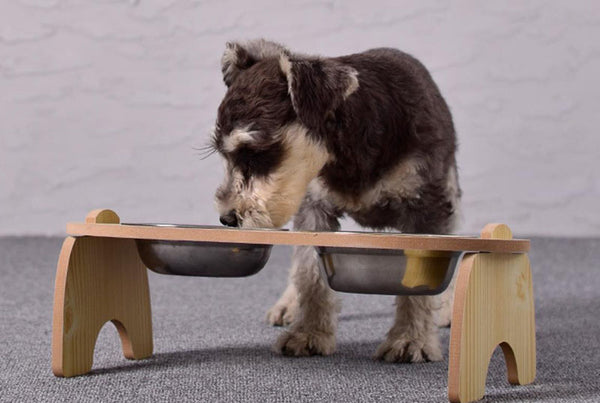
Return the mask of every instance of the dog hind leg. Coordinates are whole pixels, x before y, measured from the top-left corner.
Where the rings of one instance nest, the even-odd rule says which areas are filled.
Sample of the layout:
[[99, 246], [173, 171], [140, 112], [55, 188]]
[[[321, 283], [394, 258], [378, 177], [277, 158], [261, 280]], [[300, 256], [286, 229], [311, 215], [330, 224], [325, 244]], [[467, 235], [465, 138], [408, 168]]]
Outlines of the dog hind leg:
[[442, 356], [437, 326], [434, 320], [433, 312], [437, 304], [436, 298], [432, 296], [396, 296], [396, 315], [394, 324], [387, 334], [387, 338], [377, 349], [375, 357], [390, 362], [414, 362], [437, 361], [442, 360]]
[[[450, 323], [453, 305], [454, 283], [454, 278], [449, 287], [442, 295], [424, 296], [396, 296], [396, 311], [394, 324], [387, 334], [386, 340], [376, 350], [375, 357], [390, 362], [413, 362], [436, 361], [442, 360], [438, 326], [446, 326]], [[447, 233], [453, 226], [454, 217], [449, 217], [448, 222], [431, 227], [417, 226], [413, 228], [406, 228], [404, 232], [423, 233]], [[455, 201], [455, 205], [459, 202]]]
[[451, 323], [452, 313], [453, 309], [454, 291], [456, 279], [456, 272], [451, 281], [446, 290], [437, 297], [439, 302], [435, 314], [435, 321], [438, 327], [449, 327]]
[[[449, 170], [447, 178], [446, 188], [453, 207], [453, 213], [448, 222], [444, 231], [447, 234], [455, 233], [462, 219], [461, 203], [460, 202], [461, 193], [458, 181], [458, 174], [455, 162]], [[455, 272], [449, 285], [445, 291], [439, 295], [439, 306], [435, 313], [436, 315], [436, 324], [440, 327], [450, 327], [453, 310], [454, 294], [457, 273]]]

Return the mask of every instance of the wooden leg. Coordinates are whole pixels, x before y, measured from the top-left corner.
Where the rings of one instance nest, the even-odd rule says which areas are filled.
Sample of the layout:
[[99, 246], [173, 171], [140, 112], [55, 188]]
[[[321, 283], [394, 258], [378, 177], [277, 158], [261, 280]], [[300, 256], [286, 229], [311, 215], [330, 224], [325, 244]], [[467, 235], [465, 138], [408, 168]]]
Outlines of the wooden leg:
[[[460, 266], [456, 284], [451, 333], [448, 393], [451, 402], [468, 402], [481, 399], [484, 395], [488, 366], [493, 352], [499, 344], [502, 348], [507, 364], [509, 383], [514, 384], [525, 384], [533, 382], [536, 368], [535, 347], [535, 325], [532, 280], [529, 260], [526, 254], [475, 253], [466, 255]], [[483, 237], [510, 239], [510, 231], [504, 224], [495, 227], [487, 226], [482, 233]]]
[[134, 240], [91, 237], [67, 237], [64, 242], [59, 259], [56, 278], [53, 321], [52, 348], [52, 371], [57, 376], [70, 377], [87, 373], [91, 370], [96, 339], [99, 332], [106, 322], [111, 321], [116, 326], [120, 336], [125, 357], [132, 359], [141, 359], [151, 356], [153, 348], [150, 301], [147, 272], [139, 258]]

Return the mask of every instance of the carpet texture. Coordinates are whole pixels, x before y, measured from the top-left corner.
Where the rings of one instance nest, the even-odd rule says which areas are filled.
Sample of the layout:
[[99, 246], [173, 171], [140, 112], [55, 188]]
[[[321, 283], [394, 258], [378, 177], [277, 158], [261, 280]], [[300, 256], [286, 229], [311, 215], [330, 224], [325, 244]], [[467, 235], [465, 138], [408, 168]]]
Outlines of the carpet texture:
[[[374, 361], [370, 358], [393, 320], [393, 297], [340, 294], [344, 306], [340, 314], [336, 353], [329, 357], [293, 358], [282, 357], [270, 351], [272, 344], [282, 329], [267, 326], [264, 321], [265, 311], [274, 303], [285, 286], [291, 250], [285, 247], [275, 247], [268, 265], [258, 275], [243, 279], [214, 279], [165, 276], [149, 273], [152, 304], [155, 354], [148, 360], [129, 361], [122, 357], [117, 331], [108, 323], [100, 332], [95, 351], [93, 372], [87, 376], [65, 379], [54, 377], [50, 369], [50, 349], [54, 275], [62, 238], [0, 238], [0, 402], [67, 401], [187, 401], [326, 402], [349, 401], [446, 402], [449, 328], [441, 330], [446, 359], [442, 362], [421, 364], [390, 364]], [[516, 387], [508, 385], [504, 362], [499, 348], [493, 355], [488, 374], [486, 402], [530, 401], [573, 402], [600, 402], [600, 239], [532, 239], [531, 257], [535, 292], [538, 361], [536, 381], [531, 385]]]

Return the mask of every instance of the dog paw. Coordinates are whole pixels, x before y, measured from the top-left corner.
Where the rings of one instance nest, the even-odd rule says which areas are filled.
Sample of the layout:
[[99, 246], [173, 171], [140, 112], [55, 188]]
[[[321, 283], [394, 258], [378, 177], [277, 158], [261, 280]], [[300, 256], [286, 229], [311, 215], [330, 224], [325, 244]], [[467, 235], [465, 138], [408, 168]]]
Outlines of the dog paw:
[[300, 356], [323, 355], [331, 355], [335, 350], [335, 335], [330, 333], [322, 332], [286, 332], [279, 337], [274, 349], [283, 355], [300, 357]]
[[441, 349], [438, 340], [425, 343], [419, 340], [412, 340], [406, 337], [398, 337], [393, 339], [389, 338], [379, 346], [375, 354], [375, 358], [389, 362], [417, 363], [431, 361], [442, 361], [442, 356]]
[[275, 304], [272, 308], [267, 311], [266, 319], [269, 324], [273, 326], [286, 326], [292, 323], [296, 315], [297, 307], [298, 309], [297, 303], [293, 302], [286, 305], [284, 304]]

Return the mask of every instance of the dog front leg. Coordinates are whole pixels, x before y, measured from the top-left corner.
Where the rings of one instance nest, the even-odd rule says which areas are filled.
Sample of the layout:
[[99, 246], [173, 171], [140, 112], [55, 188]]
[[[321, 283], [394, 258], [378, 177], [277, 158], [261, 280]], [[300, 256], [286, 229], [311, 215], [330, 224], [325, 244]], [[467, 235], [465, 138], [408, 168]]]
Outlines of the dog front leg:
[[266, 318], [268, 323], [274, 326], [286, 326], [293, 322], [298, 308], [298, 304], [297, 299], [298, 295], [296, 287], [294, 283], [294, 277], [297, 270], [296, 265], [292, 264], [290, 271], [287, 287], [279, 299], [273, 307], [268, 310]]
[[298, 307], [297, 316], [290, 329], [279, 337], [275, 347], [277, 351], [285, 355], [295, 356], [328, 355], [333, 354], [335, 347], [336, 313], [337, 313], [335, 297], [334, 293], [320, 276], [318, 265], [318, 257], [314, 247], [299, 246], [295, 248], [293, 257], [295, 269], [293, 281], [299, 291], [298, 296]]
[[379, 346], [374, 357], [390, 362], [411, 362], [440, 361], [442, 357], [440, 345], [438, 328], [434, 319], [434, 312], [438, 303], [435, 296], [396, 296], [396, 312], [395, 323], [389, 331], [386, 340]]
[[[297, 292], [297, 307], [294, 320], [289, 330], [280, 336], [275, 346], [276, 350], [286, 355], [298, 356], [319, 355], [328, 355], [333, 353], [335, 349], [335, 335], [338, 306], [335, 295], [326, 282], [320, 275], [317, 252], [314, 247], [302, 246], [295, 246], [292, 260], [292, 271], [291, 278]], [[339, 213], [329, 202], [317, 198], [309, 193], [303, 202], [294, 220], [294, 230], [329, 231], [339, 229]]]

